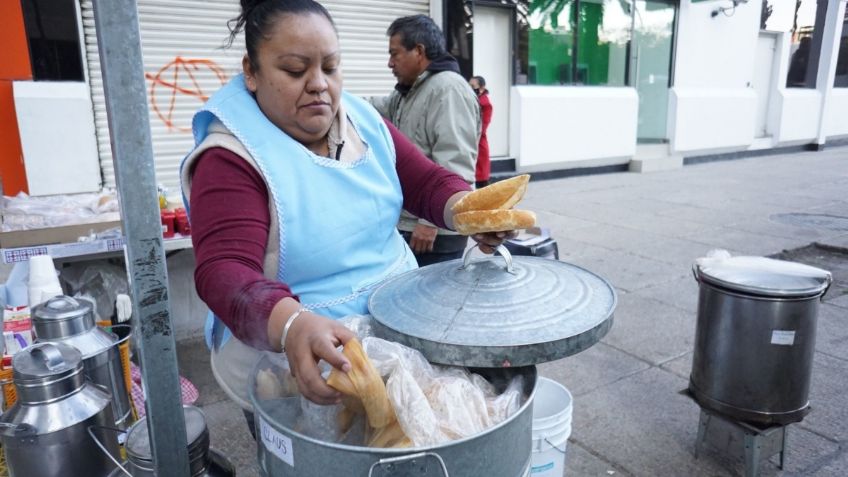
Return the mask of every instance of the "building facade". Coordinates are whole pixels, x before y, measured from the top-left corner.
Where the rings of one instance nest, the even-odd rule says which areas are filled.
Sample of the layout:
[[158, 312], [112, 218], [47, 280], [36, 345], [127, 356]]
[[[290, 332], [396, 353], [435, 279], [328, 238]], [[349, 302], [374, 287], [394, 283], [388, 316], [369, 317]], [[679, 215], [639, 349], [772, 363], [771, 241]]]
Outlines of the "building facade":
[[[388, 70], [386, 28], [395, 17], [417, 13], [430, 14], [444, 27], [450, 52], [459, 59], [464, 74], [485, 76], [495, 110], [489, 136], [492, 157], [501, 168], [524, 172], [604, 167], [645, 171], [680, 166], [687, 157], [811, 144], [817, 146], [848, 136], [848, 30], [844, 0], [340, 0], [323, 2], [337, 22], [341, 39], [346, 90], [363, 95], [388, 94], [395, 82]], [[91, 0], [10, 0], [0, 8], [10, 27], [0, 34], [10, 56], [0, 63], [0, 115], [8, 126], [0, 137], [0, 170], [6, 196], [22, 190], [37, 195], [93, 191], [115, 182]], [[241, 69], [242, 39], [226, 49], [227, 22], [238, 14], [237, 0], [137, 0], [157, 179], [175, 192], [178, 186], [178, 164], [192, 145], [190, 117], [206, 98]]]

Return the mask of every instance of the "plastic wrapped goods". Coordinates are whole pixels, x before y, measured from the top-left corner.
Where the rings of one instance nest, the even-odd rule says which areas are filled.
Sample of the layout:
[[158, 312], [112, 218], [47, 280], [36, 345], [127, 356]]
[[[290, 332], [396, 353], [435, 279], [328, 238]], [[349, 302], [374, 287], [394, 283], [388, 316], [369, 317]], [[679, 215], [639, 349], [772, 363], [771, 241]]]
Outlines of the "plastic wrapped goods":
[[[322, 440], [362, 446], [381, 447], [410, 447], [431, 446], [477, 434], [505, 420], [517, 411], [526, 398], [522, 393], [523, 383], [520, 376], [513, 378], [501, 393], [486, 379], [463, 368], [430, 364], [420, 352], [402, 345], [370, 336], [368, 317], [348, 317], [342, 321], [361, 337], [362, 350], [381, 381], [363, 386], [361, 368], [368, 368], [367, 364], [351, 362], [361, 372], [343, 380], [344, 373], [325, 368], [325, 376], [331, 376], [329, 383], [346, 392], [343, 405], [318, 406], [301, 398], [300, 410], [290, 411], [294, 406], [281, 402], [289, 411], [282, 413], [285, 424], [299, 432]], [[284, 355], [273, 355], [276, 368], [273, 372], [263, 368], [257, 376], [257, 394], [261, 399], [287, 401], [294, 392], [288, 384], [292, 382]], [[357, 394], [357, 387], [370, 389], [369, 402], [366, 406]], [[357, 349], [355, 344], [345, 354], [351, 359], [350, 353]], [[384, 398], [388, 399], [391, 409], [384, 409]], [[376, 405], [378, 419], [371, 418]], [[384, 381], [386, 390], [379, 389]], [[366, 376], [366, 382], [375, 376]]]

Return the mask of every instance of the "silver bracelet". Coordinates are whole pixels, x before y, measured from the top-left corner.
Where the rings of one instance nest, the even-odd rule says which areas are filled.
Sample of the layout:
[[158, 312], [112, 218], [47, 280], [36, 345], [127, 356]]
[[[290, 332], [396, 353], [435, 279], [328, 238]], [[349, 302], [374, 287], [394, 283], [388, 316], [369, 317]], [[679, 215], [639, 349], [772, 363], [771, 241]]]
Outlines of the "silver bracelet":
[[281, 352], [284, 353], [286, 352], [286, 348], [285, 344], [287, 336], [291, 326], [298, 317], [304, 312], [308, 312], [309, 310], [301, 306], [298, 310], [293, 313], [287, 320], [283, 331], [280, 343], [281, 345]]

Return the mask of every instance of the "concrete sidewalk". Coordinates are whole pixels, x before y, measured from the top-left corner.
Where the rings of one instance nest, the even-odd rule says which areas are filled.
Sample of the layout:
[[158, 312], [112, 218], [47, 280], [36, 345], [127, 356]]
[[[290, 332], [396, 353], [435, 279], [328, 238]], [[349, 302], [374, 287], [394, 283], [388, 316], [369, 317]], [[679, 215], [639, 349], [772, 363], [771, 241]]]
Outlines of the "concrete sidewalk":
[[[787, 154], [688, 166], [678, 170], [648, 174], [621, 173], [533, 182], [521, 207], [536, 211], [541, 225], [549, 228], [558, 241], [561, 260], [580, 265], [612, 281], [620, 295], [613, 328], [601, 343], [578, 355], [540, 366], [540, 373], [564, 383], [575, 396], [572, 434], [567, 451], [568, 476], [708, 476], [741, 475], [741, 467], [707, 451], [698, 461], [692, 456], [700, 411], [693, 401], [679, 393], [687, 387], [693, 346], [698, 288], [690, 270], [693, 260], [718, 247], [736, 254], [771, 255], [817, 242], [848, 250], [848, 148], [834, 148], [819, 152]], [[779, 472], [773, 460], [762, 465], [762, 476], [783, 475], [848, 476], [848, 283], [848, 277], [836, 277], [847, 281], [827, 295], [820, 312], [811, 394], [812, 411], [803, 422], [790, 427], [786, 470]], [[198, 385], [213, 434], [213, 445], [228, 454], [239, 467], [239, 476], [256, 475], [255, 446], [236, 407], [229, 403], [210, 377], [205, 348], [199, 340], [180, 343], [181, 371]]]

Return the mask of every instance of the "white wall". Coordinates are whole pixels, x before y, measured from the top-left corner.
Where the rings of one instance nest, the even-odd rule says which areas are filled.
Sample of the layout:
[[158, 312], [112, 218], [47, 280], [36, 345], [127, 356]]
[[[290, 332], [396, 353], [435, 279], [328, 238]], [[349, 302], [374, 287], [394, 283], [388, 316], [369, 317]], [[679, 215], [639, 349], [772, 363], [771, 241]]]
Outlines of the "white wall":
[[761, 5], [754, 1], [738, 5], [734, 14], [729, 17], [720, 14], [713, 18], [710, 13], [720, 6], [728, 6], [730, 2], [710, 2], [692, 3], [684, 1], [680, 3], [676, 41], [674, 86], [671, 90], [669, 108], [669, 135], [673, 152], [743, 149], [753, 142], [756, 119], [756, 96], [752, 88]]
[[778, 99], [774, 107], [780, 116], [779, 122], [776, 132], [777, 145], [789, 145], [786, 143], [806, 143], [815, 139], [818, 133], [820, 112], [822, 104], [822, 96], [820, 92], [814, 89], [798, 88], [779, 88]]
[[511, 93], [510, 132], [510, 154], [517, 159], [517, 168], [522, 171], [554, 168], [553, 166], [569, 168], [626, 163], [635, 154], [638, 105], [638, 97], [634, 88], [591, 87], [520, 86], [513, 86]]
[[676, 87], [671, 90], [669, 104], [669, 134], [672, 151], [681, 152], [703, 151], [713, 149], [744, 148], [752, 143], [755, 133], [757, 105], [757, 96], [753, 89], [743, 88], [730, 89], [726, 88], [680, 88]]
[[843, 136], [848, 135], [848, 88], [834, 88], [831, 93], [828, 99], [828, 106], [825, 118], [825, 135], [829, 137]]
[[15, 81], [13, 85], [15, 107], [30, 194], [34, 196], [99, 191], [101, 178], [90, 93], [86, 82], [47, 82]]

